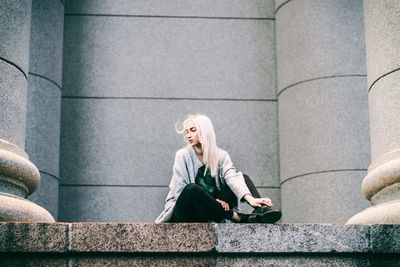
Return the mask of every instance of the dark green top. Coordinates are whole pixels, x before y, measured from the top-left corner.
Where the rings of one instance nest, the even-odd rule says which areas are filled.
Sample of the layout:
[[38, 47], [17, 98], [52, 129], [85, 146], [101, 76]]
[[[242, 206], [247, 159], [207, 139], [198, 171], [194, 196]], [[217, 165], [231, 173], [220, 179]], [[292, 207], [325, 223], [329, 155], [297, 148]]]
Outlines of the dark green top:
[[219, 193], [219, 191], [216, 185], [215, 178], [211, 176], [210, 170], [208, 168], [206, 174], [205, 171], [206, 166], [204, 164], [203, 166], [199, 168], [195, 179], [195, 184], [196, 184], [201, 187], [212, 196], [216, 198]]

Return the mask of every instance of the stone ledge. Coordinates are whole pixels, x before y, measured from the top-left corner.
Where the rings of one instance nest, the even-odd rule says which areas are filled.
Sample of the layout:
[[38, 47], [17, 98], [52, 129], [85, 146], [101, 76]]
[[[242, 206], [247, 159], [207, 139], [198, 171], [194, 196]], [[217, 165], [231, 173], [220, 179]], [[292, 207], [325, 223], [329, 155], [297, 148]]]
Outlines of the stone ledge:
[[344, 225], [322, 224], [230, 224], [164, 224], [142, 223], [0, 223], [0, 253], [65, 253], [69, 255], [83, 253], [123, 253], [133, 253], [158, 254], [168, 252], [178, 254], [227, 254], [250, 255], [262, 253], [267, 255], [289, 254], [293, 255], [302, 254], [335, 254], [339, 253], [372, 254], [387, 253], [396, 254], [400, 253], [400, 245], [397, 241], [400, 237], [400, 225]]
[[288, 224], [274, 225], [266, 224], [262, 225], [252, 224], [247, 225], [233, 224], [221, 224], [217, 226], [217, 235], [218, 239], [217, 252], [264, 253], [316, 253], [339, 252], [366, 252], [370, 251], [369, 242], [369, 227], [356, 225], [306, 224]]

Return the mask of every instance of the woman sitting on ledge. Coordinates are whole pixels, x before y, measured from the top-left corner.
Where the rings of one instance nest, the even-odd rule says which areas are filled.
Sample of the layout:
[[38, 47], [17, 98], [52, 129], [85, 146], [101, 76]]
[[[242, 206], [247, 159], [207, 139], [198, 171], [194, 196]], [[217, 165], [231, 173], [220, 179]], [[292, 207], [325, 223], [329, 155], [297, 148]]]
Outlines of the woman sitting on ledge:
[[[189, 115], [183, 123], [183, 130], [177, 132], [185, 135], [187, 146], [177, 151], [173, 168], [173, 175], [169, 186], [170, 190], [166, 200], [165, 208], [155, 221], [156, 223], [167, 222], [221, 222], [225, 220], [243, 223], [273, 223], [279, 220], [281, 216], [281, 211], [272, 208], [272, 201], [268, 198], [261, 198], [250, 178], [235, 169], [227, 152], [217, 147], [215, 135], [211, 120], [204, 115]], [[234, 210], [238, 203], [238, 199], [246, 202], [255, 209], [251, 214], [242, 214]]]

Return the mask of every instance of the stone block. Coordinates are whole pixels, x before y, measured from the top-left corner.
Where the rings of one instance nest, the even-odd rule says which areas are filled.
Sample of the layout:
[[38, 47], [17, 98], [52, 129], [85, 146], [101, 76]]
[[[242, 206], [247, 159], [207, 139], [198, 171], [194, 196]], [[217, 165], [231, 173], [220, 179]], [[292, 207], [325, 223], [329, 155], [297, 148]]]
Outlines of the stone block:
[[260, 255], [256, 255], [248, 256], [238, 256], [234, 255], [224, 256], [218, 257], [217, 263], [215, 266], [223, 267], [240, 266], [276, 266], [280, 267], [293, 266], [301, 267], [318, 266], [322, 267], [339, 266], [344, 267], [355, 266], [362, 267], [369, 266], [369, 259], [365, 257], [361, 257], [340, 255], [334, 255], [330, 256], [326, 254], [322, 256], [316, 256], [308, 254], [307, 256], [303, 255]]
[[366, 90], [366, 79], [362, 77], [342, 77], [312, 81], [297, 85], [287, 90], [279, 96], [279, 131], [281, 178], [282, 182], [293, 177], [301, 175], [326, 171], [345, 170], [366, 170], [370, 163], [368, 105], [368, 98]]
[[194, 1], [179, 1], [181, 0], [159, 1], [155, 0], [132, 2], [128, 0], [120, 0], [116, 1], [110, 0], [100, 0], [95, 3], [89, 0], [82, 1], [78, 0], [71, 0], [66, 2], [66, 14], [95, 14], [118, 15], [123, 15], [162, 16], [178, 16], [201, 17], [224, 17], [247, 18], [251, 17], [274, 18], [273, 0], [252, 0], [248, 1], [232, 0], [212, 1], [208, 0]]
[[0, 57], [5, 59], [15, 66], [14, 68], [27, 76], [28, 71], [29, 51], [29, 43], [31, 19], [31, 0], [25, 0], [18, 1], [8, 0], [2, 0], [0, 7], [0, 34], [1, 38], [0, 47]]
[[369, 230], [368, 226], [360, 226], [356, 225], [348, 226], [325, 224], [278, 224], [274, 225], [268, 224], [250, 224], [246, 225], [236, 224], [218, 224], [216, 229], [218, 243], [216, 248], [219, 253], [310, 253], [367, 252], [369, 248], [368, 240]]
[[35, 223], [6, 223], [2, 222], [0, 225], [0, 252], [29, 252], [33, 253], [46, 252], [58, 252], [62, 253], [67, 251], [68, 247], [68, 225], [59, 223], [55, 224]]
[[148, 266], [163, 267], [167, 266], [171, 267], [194, 266], [202, 267], [205, 266], [216, 266], [216, 260], [214, 256], [204, 255], [206, 254], [199, 255], [191, 254], [190, 256], [186, 256], [181, 254], [175, 254], [162, 253], [162, 255], [144, 255], [140, 256], [136, 255], [122, 256], [96, 256], [88, 257], [82, 256], [73, 258], [74, 267], [86, 266], [101, 267], [108, 266], [112, 267], [119, 266], [123, 267], [128, 266]]
[[393, 224], [391, 225], [371, 225], [370, 235], [371, 249], [372, 253], [400, 253], [400, 245], [398, 241], [400, 237], [400, 225]]
[[335, 172], [317, 173], [289, 180], [282, 184], [281, 189], [282, 197], [281, 202], [283, 214], [282, 217], [282, 222], [289, 223], [338, 223], [343, 224], [352, 216], [370, 205], [368, 201], [361, 195], [361, 183], [367, 172], [365, 171], [339, 171]]
[[71, 240], [71, 251], [78, 252], [131, 252], [152, 253], [161, 252], [165, 253], [170, 252], [178, 252], [182, 253], [189, 252], [210, 252], [214, 250], [215, 241], [213, 231], [213, 225], [207, 224], [132, 224], [126, 223], [122, 224], [112, 223], [72, 223]]
[[275, 45], [274, 20], [202, 19], [192, 19], [152, 17], [139, 17], [67, 16], [65, 20], [64, 53], [69, 56], [64, 58], [63, 79], [63, 96], [143, 98], [162, 98], [251, 99], [276, 99]]
[[67, 267], [72, 265], [67, 264], [71, 261], [67, 257], [63, 256], [45, 255], [38, 253], [39, 254], [30, 253], [23, 255], [19, 254], [17, 255], [13, 254], [9, 254], [1, 255], [1, 264], [4, 266], [13, 266], [36, 267], [40, 266], [53, 267], [60, 267], [64, 266]]
[[297, 0], [288, 2], [276, 15], [277, 70], [278, 80], [278, 92], [297, 83], [305, 81], [324, 77], [354, 75], [366, 75], [363, 18], [363, 9], [362, 0], [350, 1], [345, 0], [335, 1], [313, 0]]

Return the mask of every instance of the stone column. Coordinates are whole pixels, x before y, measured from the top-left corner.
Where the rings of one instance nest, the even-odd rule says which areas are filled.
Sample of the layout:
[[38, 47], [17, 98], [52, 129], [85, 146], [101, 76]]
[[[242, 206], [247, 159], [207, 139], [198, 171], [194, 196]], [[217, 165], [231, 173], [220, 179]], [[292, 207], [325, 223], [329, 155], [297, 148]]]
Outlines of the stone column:
[[359, 186], [366, 173], [369, 160], [368, 99], [365, 91], [366, 81], [365, 58], [362, 1], [334, 0], [300, 0], [284, 1], [275, 1], [276, 15], [278, 98], [280, 162], [283, 222], [330, 223], [344, 223], [350, 215], [365, 208], [368, 204], [359, 192]]
[[44, 207], [56, 218], [58, 213], [59, 163], [60, 145], [61, 89], [63, 36], [64, 4], [59, 0], [32, 0], [32, 12], [30, 46], [29, 74], [27, 126], [26, 139], [26, 150], [29, 154], [33, 163], [38, 167], [41, 175], [41, 181], [40, 186], [36, 192], [28, 198]]
[[400, 92], [399, 88], [400, 80], [400, 2], [396, 0], [383, 1], [375, 0], [373, 1], [364, 1], [364, 8], [366, 39], [369, 100], [371, 139], [371, 156], [372, 162], [368, 170], [368, 174], [364, 179], [362, 185], [362, 191], [365, 197], [370, 201], [373, 206], [353, 216], [347, 223], [366, 224], [400, 224]]
[[0, 221], [29, 221], [54, 222], [53, 217], [43, 208], [25, 199], [26, 196], [34, 192], [40, 182], [40, 173], [34, 164], [30, 162], [27, 154], [24, 150], [25, 144], [25, 128], [27, 104], [27, 78], [29, 54], [29, 45], [31, 10], [31, 0], [20, 1], [5, 0], [0, 2], [0, 34], [1, 38], [0, 47], [0, 166]]

